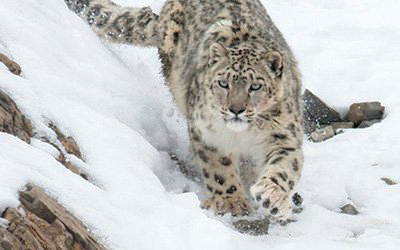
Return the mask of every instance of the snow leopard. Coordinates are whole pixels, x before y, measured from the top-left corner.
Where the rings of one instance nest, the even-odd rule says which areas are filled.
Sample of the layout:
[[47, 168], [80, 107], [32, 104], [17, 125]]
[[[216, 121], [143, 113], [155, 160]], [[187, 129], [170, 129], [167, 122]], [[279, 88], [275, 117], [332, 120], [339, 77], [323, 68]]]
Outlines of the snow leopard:
[[257, 213], [279, 220], [284, 220], [290, 217], [292, 209], [292, 194], [294, 187], [299, 180], [303, 166], [302, 142], [303, 138], [301, 107], [301, 78], [294, 55], [280, 32], [274, 24], [260, 0], [167, 0], [158, 15], [149, 7], [124, 7], [107, 0], [64, 0], [69, 8], [90, 25], [94, 32], [109, 42], [157, 48], [162, 65], [162, 72], [179, 109], [186, 117], [193, 163], [201, 169], [208, 198], [201, 202], [201, 208], [212, 210], [217, 215], [229, 214], [239, 216]]

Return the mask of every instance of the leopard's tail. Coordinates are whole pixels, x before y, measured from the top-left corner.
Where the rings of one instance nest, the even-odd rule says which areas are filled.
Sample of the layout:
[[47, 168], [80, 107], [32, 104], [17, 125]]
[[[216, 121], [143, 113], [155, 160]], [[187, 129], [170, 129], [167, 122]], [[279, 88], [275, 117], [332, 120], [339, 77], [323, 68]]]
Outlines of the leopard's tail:
[[108, 0], [64, 0], [69, 8], [76, 13], [89, 24], [98, 35], [108, 41], [117, 43], [128, 44], [132, 44], [137, 46], [156, 47], [160, 47], [160, 42], [158, 28], [158, 15], [154, 14], [149, 7], [138, 8], [124, 7], [118, 5]]

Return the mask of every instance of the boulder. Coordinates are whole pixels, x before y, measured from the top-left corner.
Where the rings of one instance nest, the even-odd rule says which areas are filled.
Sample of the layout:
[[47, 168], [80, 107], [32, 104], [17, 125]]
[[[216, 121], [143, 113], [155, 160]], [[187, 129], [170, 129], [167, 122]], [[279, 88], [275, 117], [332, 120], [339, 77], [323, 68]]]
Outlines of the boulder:
[[384, 113], [385, 107], [380, 104], [382, 103], [378, 102], [365, 102], [363, 103], [355, 103], [350, 106], [350, 109], [346, 117], [347, 120], [352, 122], [357, 126], [359, 126], [363, 121], [378, 120], [382, 119]]
[[306, 134], [310, 134], [322, 125], [329, 125], [334, 122], [342, 122], [342, 120], [339, 113], [330, 107], [326, 104], [319, 98], [310, 91], [306, 89], [302, 97], [303, 99], [303, 103], [304, 125]]

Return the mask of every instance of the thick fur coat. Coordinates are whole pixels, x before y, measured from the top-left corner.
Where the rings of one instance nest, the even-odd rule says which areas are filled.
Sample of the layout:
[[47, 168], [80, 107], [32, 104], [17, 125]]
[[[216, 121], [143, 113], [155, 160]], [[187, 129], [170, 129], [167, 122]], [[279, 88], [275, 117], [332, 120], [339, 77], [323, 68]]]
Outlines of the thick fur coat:
[[213, 210], [218, 214], [231, 213], [235, 215], [249, 214], [259, 209], [266, 214], [281, 220], [288, 218], [291, 212], [291, 193], [295, 184], [299, 180], [303, 164], [302, 145], [303, 138], [300, 97], [301, 81], [293, 54], [279, 31], [275, 26], [259, 0], [167, 0], [160, 14], [156, 16], [149, 7], [141, 8], [121, 7], [107, 0], [65, 0], [69, 8], [83, 18], [100, 37], [112, 42], [130, 44], [138, 46], [152, 46], [158, 48], [163, 67], [163, 73], [179, 108], [187, 119], [194, 162], [202, 169], [206, 186], [209, 192], [209, 198], [202, 202], [202, 207]]

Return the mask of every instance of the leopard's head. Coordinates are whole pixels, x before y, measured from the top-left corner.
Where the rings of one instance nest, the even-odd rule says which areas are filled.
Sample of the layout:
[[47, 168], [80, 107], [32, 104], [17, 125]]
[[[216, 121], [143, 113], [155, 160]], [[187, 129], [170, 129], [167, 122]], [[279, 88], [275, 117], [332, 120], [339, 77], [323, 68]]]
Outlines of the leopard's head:
[[211, 91], [215, 109], [219, 112], [227, 127], [235, 131], [242, 131], [247, 129], [251, 123], [256, 123], [259, 117], [265, 116], [272, 110], [283, 96], [282, 76], [284, 67], [281, 53], [274, 51], [263, 52], [250, 48], [244, 46], [235, 48], [227, 48], [219, 43], [213, 43], [209, 50], [209, 68], [206, 79], [208, 87]]

